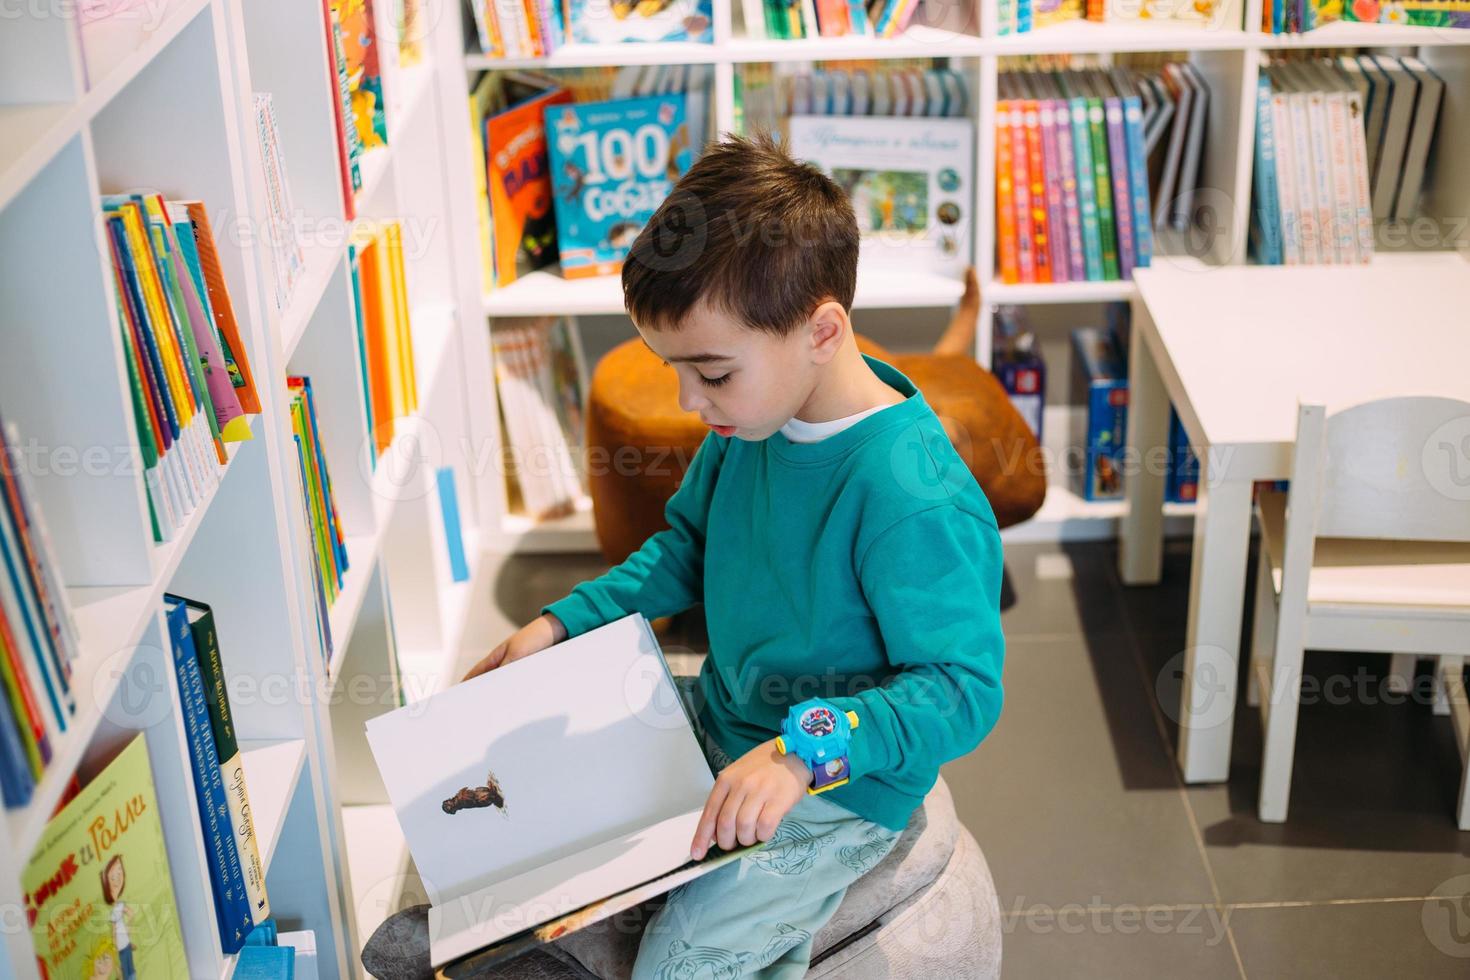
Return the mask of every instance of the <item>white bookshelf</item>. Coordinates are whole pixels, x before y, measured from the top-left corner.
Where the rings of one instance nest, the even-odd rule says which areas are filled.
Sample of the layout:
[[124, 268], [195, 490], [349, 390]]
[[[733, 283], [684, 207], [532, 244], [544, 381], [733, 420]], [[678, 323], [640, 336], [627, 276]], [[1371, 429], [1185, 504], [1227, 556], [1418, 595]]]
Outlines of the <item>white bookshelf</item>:
[[[1154, 261], [1177, 263], [1206, 274], [1213, 266], [1245, 263], [1253, 156], [1255, 89], [1262, 61], [1276, 50], [1363, 47], [1394, 50], [1413, 49], [1449, 82], [1435, 146], [1428, 208], [1452, 238], [1437, 248], [1470, 248], [1470, 233], [1453, 223], [1470, 208], [1470, 191], [1458, 177], [1470, 156], [1470, 30], [1337, 23], [1303, 36], [1273, 36], [1251, 29], [1260, 22], [1261, 0], [1228, 3], [1222, 23], [1214, 27], [1163, 22], [1114, 24], [1075, 21], [1022, 34], [998, 36], [993, 4], [971, 4], [935, 6], [937, 21], [924, 24], [925, 7], [905, 33], [890, 40], [842, 37], [787, 41], [746, 38], [739, 4], [723, 0], [714, 4], [714, 40], [708, 44], [567, 45], [546, 59], [501, 60], [474, 53], [463, 58], [467, 73], [525, 66], [545, 68], [699, 63], [713, 66], [712, 103], [718, 132], [734, 128], [734, 75], [747, 64], [945, 58], [967, 76], [978, 111], [973, 252], [984, 299], [974, 356], [988, 367], [995, 306], [1051, 306], [1130, 301], [1136, 293], [1131, 281], [1034, 284], [1003, 284], [995, 271], [993, 107], [997, 99], [997, 77], [1008, 59], [1026, 55], [1085, 54], [1103, 59], [1135, 52], [1169, 52], [1192, 61], [1212, 87], [1200, 192], [1216, 208], [1216, 229], [1209, 235], [1158, 234]], [[555, 272], [542, 271], [483, 294], [482, 308], [487, 317], [622, 314], [619, 277], [566, 280]], [[507, 510], [503, 491], [486, 483], [481, 503], [487, 540], [496, 551], [575, 552], [596, 547], [587, 512], [537, 525]], [[1007, 531], [1010, 540], [1069, 540], [1115, 536], [1122, 503], [1085, 501], [1073, 494], [1063, 474], [1056, 474], [1044, 507], [1029, 523]], [[943, 276], [897, 277], [865, 263], [859, 272], [855, 310], [950, 307], [962, 293], [961, 283]], [[467, 170], [450, 188], [467, 214], [474, 201]], [[1188, 530], [1191, 506], [1171, 506], [1171, 530]], [[469, 241], [461, 253], [464, 279], [474, 280], [477, 255]], [[452, 156], [468, 156], [468, 141], [447, 148]], [[1067, 383], [1053, 371], [1052, 385]]]

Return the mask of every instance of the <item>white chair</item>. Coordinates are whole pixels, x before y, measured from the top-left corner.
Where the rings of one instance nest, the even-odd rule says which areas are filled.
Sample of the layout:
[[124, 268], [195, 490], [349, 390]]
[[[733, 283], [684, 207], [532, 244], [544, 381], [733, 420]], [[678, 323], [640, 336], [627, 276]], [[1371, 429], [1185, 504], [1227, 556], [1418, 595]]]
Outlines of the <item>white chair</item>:
[[[1297, 440], [1288, 492], [1263, 492], [1259, 499], [1261, 538], [1251, 659], [1251, 701], [1261, 709], [1264, 746], [1258, 813], [1263, 822], [1284, 822], [1288, 810], [1304, 651], [1386, 651], [1400, 656], [1437, 657], [1439, 682], [1444, 688], [1462, 757], [1467, 755], [1470, 720], [1462, 677], [1464, 658], [1470, 651], [1470, 403], [1444, 398], [1398, 398], [1365, 403], [1328, 415], [1322, 405], [1299, 404]], [[1470, 829], [1470, 779], [1462, 777], [1457, 816], [1460, 829]]]

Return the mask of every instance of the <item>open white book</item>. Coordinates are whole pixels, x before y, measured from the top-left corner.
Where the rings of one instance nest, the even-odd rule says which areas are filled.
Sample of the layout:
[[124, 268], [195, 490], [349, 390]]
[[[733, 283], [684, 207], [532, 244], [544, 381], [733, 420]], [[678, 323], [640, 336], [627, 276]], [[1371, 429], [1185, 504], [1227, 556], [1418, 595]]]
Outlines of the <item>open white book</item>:
[[367, 722], [367, 738], [430, 901], [431, 960], [435, 967], [689, 864], [689, 848], [714, 779], [654, 635], [643, 615], [634, 614]]

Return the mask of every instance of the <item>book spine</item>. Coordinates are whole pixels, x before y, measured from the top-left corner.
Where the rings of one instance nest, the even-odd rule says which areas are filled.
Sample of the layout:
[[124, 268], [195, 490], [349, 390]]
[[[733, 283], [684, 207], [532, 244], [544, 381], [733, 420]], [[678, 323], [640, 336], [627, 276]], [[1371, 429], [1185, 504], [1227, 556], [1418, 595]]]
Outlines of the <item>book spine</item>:
[[1033, 22], [1033, 0], [1015, 0], [1017, 23], [1017, 33], [1027, 33], [1032, 30]]
[[1375, 247], [1371, 208], [1371, 197], [1363, 115], [1359, 94], [1355, 92], [1347, 96], [1350, 108], [1348, 123], [1348, 133], [1351, 146], [1350, 157], [1353, 168], [1353, 193], [1358, 262], [1367, 263], [1371, 260]]
[[194, 776], [196, 795], [222, 948], [226, 954], [237, 953], [254, 924], [245, 889], [239, 856], [229, 824], [229, 806], [209, 726], [207, 702], [192, 643], [186, 608], [182, 602], [165, 598], [176, 679], [179, 686], [181, 710]]
[[58, 664], [50, 648], [48, 635], [33, 594], [28, 587], [23, 566], [24, 559], [16, 533], [9, 520], [0, 513], [0, 563], [3, 567], [4, 580], [0, 582], [0, 612], [15, 628], [15, 635], [25, 643], [27, 648], [21, 655], [34, 669], [45, 690], [52, 718], [61, 734], [67, 730], [75, 702], [59, 671]]
[[1255, 163], [1254, 176], [1256, 199], [1256, 214], [1261, 244], [1258, 259], [1261, 264], [1278, 265], [1283, 263], [1279, 193], [1277, 186], [1275, 140], [1270, 82], [1265, 76], [1260, 76], [1257, 95]]
[[1088, 100], [1088, 127], [1090, 136], [1095, 187], [1098, 209], [1099, 234], [1101, 247], [1103, 280], [1116, 280], [1120, 278], [1119, 273], [1116, 230], [1103, 106], [1099, 99], [1092, 98]]
[[1088, 281], [1100, 281], [1103, 277], [1101, 237], [1098, 215], [1096, 185], [1087, 117], [1089, 111], [1085, 99], [1078, 97], [1070, 101], [1071, 118], [1084, 256], [1085, 276]]
[[1064, 219], [1066, 234], [1068, 277], [1070, 281], [1084, 281], [1086, 277], [1078, 189], [1069, 102], [1060, 99], [1054, 101], [1059, 175], [1062, 188]]
[[1312, 170], [1315, 181], [1316, 222], [1319, 260], [1326, 265], [1341, 261], [1337, 254], [1334, 236], [1334, 216], [1332, 158], [1327, 125], [1324, 95], [1320, 92], [1311, 92], [1306, 96], [1311, 145]]
[[1132, 204], [1135, 259], [1135, 267], [1148, 267], [1151, 263], [1153, 245], [1146, 160], [1143, 147], [1142, 103], [1139, 96], [1128, 96], [1123, 99], [1124, 140], [1126, 149], [1130, 199]]
[[1040, 123], [1047, 220], [1050, 242], [1050, 267], [1053, 281], [1059, 283], [1068, 281], [1067, 241], [1065, 217], [1059, 168], [1055, 113], [1051, 100], [1042, 100], [1037, 104]]
[[1337, 262], [1356, 265], [1361, 259], [1357, 252], [1358, 229], [1354, 170], [1350, 156], [1350, 142], [1348, 132], [1347, 103], [1343, 93], [1328, 93], [1325, 99], [1329, 141], [1332, 160], [1331, 175], [1333, 188], [1332, 193], [1334, 204], [1334, 239]]
[[1017, 246], [1017, 258], [1020, 281], [1024, 283], [1036, 283], [1035, 241], [1033, 233], [1029, 167], [1024, 124], [1024, 102], [1018, 100], [1011, 103], [1011, 136]]
[[868, 37], [873, 36], [873, 26], [868, 17], [862, 0], [848, 0], [848, 8], [849, 22], [852, 28], [852, 35]]
[[1041, 143], [1038, 103], [1034, 100], [1026, 100], [1023, 104], [1024, 133], [1026, 142], [1028, 184], [1028, 197], [1034, 250], [1035, 282], [1048, 283], [1053, 281], [1051, 262], [1051, 242], [1047, 216], [1046, 174]]
[[1273, 143], [1276, 154], [1276, 168], [1278, 201], [1281, 218], [1281, 232], [1282, 262], [1286, 265], [1302, 264], [1300, 215], [1295, 188], [1294, 145], [1291, 129], [1291, 115], [1287, 96], [1282, 93], [1273, 93], [1271, 98], [1272, 110]]
[[244, 886], [254, 924], [259, 925], [269, 918], [270, 909], [266, 893], [264, 868], [261, 860], [246, 787], [244, 768], [233, 725], [213, 613], [207, 605], [195, 604], [203, 612], [190, 628], [207, 703], [210, 725], [237, 849], [241, 860]]
[[0, 607], [0, 670], [4, 675], [7, 694], [18, 725], [30, 733], [27, 746], [35, 745], [31, 767], [37, 779], [52, 757], [51, 743], [41, 706], [36, 697], [24, 664], [21, 659], [21, 652], [3, 607]]
[[1131, 279], [1136, 262], [1133, 227], [1133, 203], [1131, 199], [1127, 155], [1123, 130], [1123, 112], [1121, 99], [1110, 98], [1105, 101], [1105, 116], [1107, 132], [1109, 162], [1111, 171], [1120, 278]]
[[0, 800], [7, 809], [17, 809], [26, 806], [33, 796], [36, 781], [27, 758], [25, 746], [19, 728], [19, 720], [0, 703]]
[[1012, 159], [1011, 128], [1010, 118], [1012, 103], [1007, 100], [997, 102], [995, 129], [997, 154], [996, 169], [996, 237], [999, 268], [1003, 283], [1014, 284], [1019, 282], [1018, 249], [1015, 210], [1014, 172]]

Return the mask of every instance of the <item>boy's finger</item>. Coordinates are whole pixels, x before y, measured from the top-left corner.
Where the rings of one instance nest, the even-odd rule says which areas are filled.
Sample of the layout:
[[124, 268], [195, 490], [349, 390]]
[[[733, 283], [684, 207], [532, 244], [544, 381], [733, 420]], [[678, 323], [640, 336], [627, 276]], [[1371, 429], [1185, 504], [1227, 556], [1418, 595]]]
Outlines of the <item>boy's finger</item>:
[[716, 823], [716, 839], [722, 849], [726, 851], [734, 850], [736, 844], [736, 823], [740, 809], [745, 799], [744, 791], [732, 791], [725, 800]]
[[736, 836], [740, 845], [748, 846], [756, 842], [756, 825], [766, 801], [758, 795], [753, 795], [745, 798], [739, 809], [735, 824], [736, 828]]
[[708, 798], [704, 810], [698, 823], [691, 847], [691, 856], [696, 860], [702, 859], [707, 850], [715, 831], [715, 822], [728, 790], [725, 785], [717, 781]]

